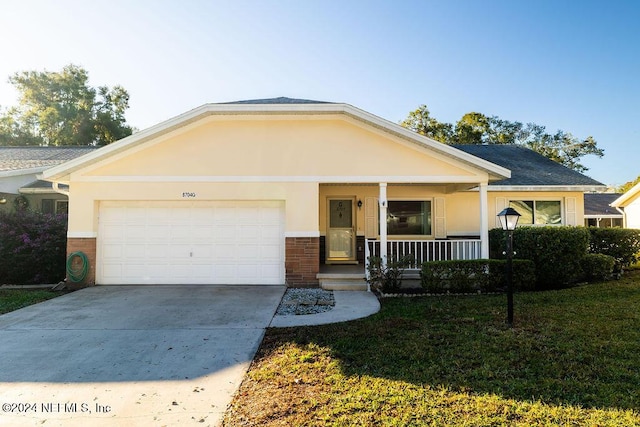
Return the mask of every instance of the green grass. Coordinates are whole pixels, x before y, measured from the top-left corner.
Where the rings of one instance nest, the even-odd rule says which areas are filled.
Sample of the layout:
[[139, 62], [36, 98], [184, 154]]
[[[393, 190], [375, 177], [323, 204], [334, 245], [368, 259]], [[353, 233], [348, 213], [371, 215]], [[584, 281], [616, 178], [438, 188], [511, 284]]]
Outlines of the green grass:
[[515, 298], [515, 328], [506, 327], [506, 296], [397, 298], [383, 300], [381, 313], [360, 321], [325, 326], [268, 330], [259, 352], [225, 419], [225, 425], [330, 425], [334, 426], [369, 425], [394, 426], [419, 425], [448, 426], [555, 425], [640, 426], [640, 270], [624, 276], [622, 280], [557, 291], [517, 294]]
[[48, 290], [36, 290], [30, 289], [26, 290], [22, 289], [0, 289], [0, 314], [2, 314], [54, 298], [63, 294], [62, 292], [56, 292]]

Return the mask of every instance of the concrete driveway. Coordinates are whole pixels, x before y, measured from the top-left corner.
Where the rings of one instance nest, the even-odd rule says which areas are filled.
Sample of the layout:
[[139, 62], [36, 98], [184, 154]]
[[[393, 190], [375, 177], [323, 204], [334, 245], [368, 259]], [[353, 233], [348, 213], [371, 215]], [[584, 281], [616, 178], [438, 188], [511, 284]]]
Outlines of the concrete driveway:
[[274, 286], [113, 286], [88, 288], [39, 304], [0, 316], [0, 425], [129, 426], [218, 425], [226, 408], [242, 379], [284, 292], [284, 287]]

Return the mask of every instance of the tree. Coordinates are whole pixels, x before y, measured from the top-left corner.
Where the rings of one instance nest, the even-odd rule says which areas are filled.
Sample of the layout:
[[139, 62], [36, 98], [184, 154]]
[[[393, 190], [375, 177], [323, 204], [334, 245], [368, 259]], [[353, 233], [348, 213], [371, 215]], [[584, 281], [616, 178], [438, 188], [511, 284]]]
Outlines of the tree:
[[401, 125], [416, 132], [446, 144], [509, 144], [522, 145], [572, 169], [582, 173], [588, 169], [579, 161], [583, 156], [591, 154], [600, 157], [604, 156], [604, 150], [597, 147], [597, 142], [590, 136], [583, 140], [575, 137], [569, 133], [559, 130], [554, 134], [548, 133], [545, 127], [534, 123], [513, 122], [501, 119], [496, 116], [489, 116], [476, 112], [467, 113], [456, 123], [455, 127], [451, 124], [439, 122], [430, 115], [429, 111], [425, 105], [421, 105], [418, 109], [410, 113]]
[[637, 184], [640, 183], [640, 176], [638, 176], [635, 180], [626, 182], [626, 183], [619, 187], [617, 190], [618, 193], [625, 193], [628, 191]]
[[409, 113], [409, 116], [401, 124], [401, 125], [422, 135], [443, 143], [449, 143], [453, 134], [453, 127], [451, 124], [438, 122], [437, 120], [430, 116], [430, 113], [426, 105], [422, 105], [417, 109]]
[[10, 77], [9, 81], [19, 91], [19, 102], [17, 106], [9, 108], [0, 115], [0, 145], [21, 146], [105, 145], [132, 134], [132, 128], [126, 124], [124, 114], [129, 106], [129, 96], [126, 90], [120, 86], [109, 87], [101, 86], [96, 89], [88, 85], [88, 72], [79, 66], [69, 65], [59, 72], [26, 71], [17, 73]]
[[453, 141], [459, 144], [487, 144], [491, 133], [491, 118], [488, 117], [480, 113], [472, 112], [466, 114], [456, 123]]

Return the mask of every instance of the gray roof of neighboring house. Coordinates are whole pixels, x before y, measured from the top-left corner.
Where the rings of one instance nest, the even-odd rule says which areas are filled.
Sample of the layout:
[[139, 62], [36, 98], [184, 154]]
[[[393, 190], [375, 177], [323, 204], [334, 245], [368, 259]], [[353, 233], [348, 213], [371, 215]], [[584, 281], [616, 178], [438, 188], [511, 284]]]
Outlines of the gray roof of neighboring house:
[[284, 97], [278, 97], [276, 98], [258, 99], [248, 100], [244, 100], [231, 102], [219, 103], [222, 104], [332, 104], [332, 102], [321, 101], [304, 99], [299, 99]]
[[81, 146], [69, 146], [67, 147], [0, 147], [0, 172], [6, 172], [50, 167], [58, 165], [90, 152], [99, 147]]
[[617, 208], [609, 206], [611, 203], [621, 196], [621, 194], [611, 193], [585, 193], [584, 198], [584, 210], [585, 216], [608, 216], [615, 215], [622, 217], [622, 213]]
[[605, 187], [602, 183], [556, 162], [534, 151], [524, 147], [515, 145], [465, 145], [460, 144], [452, 146], [465, 152], [511, 170], [511, 178], [491, 183], [495, 186], [572, 186]]

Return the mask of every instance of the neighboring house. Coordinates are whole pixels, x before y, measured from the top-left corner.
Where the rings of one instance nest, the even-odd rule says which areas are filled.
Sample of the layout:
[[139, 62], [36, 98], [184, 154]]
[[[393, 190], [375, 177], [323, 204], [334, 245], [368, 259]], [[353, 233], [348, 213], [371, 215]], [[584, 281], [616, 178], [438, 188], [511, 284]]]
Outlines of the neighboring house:
[[96, 149], [95, 147], [77, 147], [0, 147], [0, 210], [9, 211], [21, 206], [37, 211], [48, 213], [61, 212], [66, 213], [68, 208], [68, 197], [54, 190], [51, 183], [37, 180], [37, 175], [49, 168], [80, 156]]
[[623, 212], [619, 209], [611, 206], [612, 203], [621, 196], [621, 194], [611, 193], [588, 193], [584, 195], [585, 216], [584, 217], [584, 225], [588, 227], [610, 228], [611, 227], [623, 227]]
[[584, 191], [604, 191], [604, 185], [523, 148], [506, 146], [447, 146], [347, 104], [280, 98], [221, 104], [207, 104], [83, 156], [45, 171], [41, 179], [70, 187], [68, 251], [85, 251], [90, 261], [88, 284], [265, 284], [296, 286], [317, 286], [323, 265], [356, 264], [362, 273], [367, 255], [391, 255], [410, 251], [420, 259], [471, 258], [488, 257], [488, 230], [499, 225], [496, 215], [506, 206], [515, 206], [523, 215], [521, 223], [580, 225], [584, 222]]
[[624, 227], [629, 228], [640, 229], [640, 182], [610, 204], [614, 207], [622, 210], [624, 217]]

